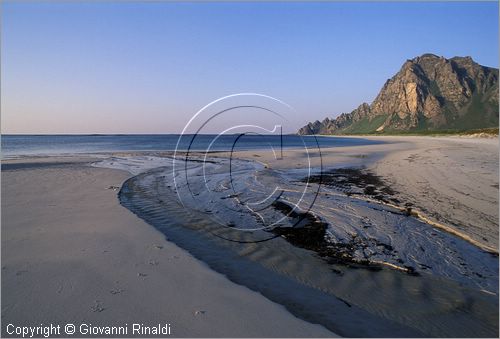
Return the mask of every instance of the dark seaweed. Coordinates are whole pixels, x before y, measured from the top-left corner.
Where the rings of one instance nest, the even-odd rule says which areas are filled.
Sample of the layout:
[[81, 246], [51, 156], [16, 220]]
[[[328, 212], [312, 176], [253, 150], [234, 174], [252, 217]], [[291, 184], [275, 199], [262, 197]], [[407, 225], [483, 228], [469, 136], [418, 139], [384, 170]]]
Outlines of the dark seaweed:
[[[354, 254], [356, 250], [362, 249], [374, 244], [382, 251], [387, 254], [394, 253], [392, 246], [381, 243], [374, 239], [365, 240], [353, 235], [351, 239], [347, 242], [339, 242], [333, 243], [326, 238], [326, 232], [328, 224], [319, 219], [311, 213], [307, 212], [302, 213], [293, 210], [291, 206], [281, 201], [276, 201], [272, 204], [275, 208], [291, 218], [301, 220], [295, 227], [275, 227], [271, 232], [282, 237], [293, 245], [302, 248], [310, 250], [315, 252], [330, 264], [377, 270], [381, 269], [380, 265], [372, 263], [367, 259], [354, 258]], [[333, 271], [337, 273], [338, 269]]]
[[387, 185], [381, 177], [376, 175], [365, 169], [351, 168], [341, 168], [324, 171], [318, 174], [303, 178], [301, 181], [307, 183], [319, 183], [323, 185], [333, 187], [349, 195], [358, 194], [358, 193], [351, 191], [353, 187], [363, 188], [363, 194], [371, 196], [375, 199], [385, 202], [391, 202], [399, 204], [401, 202], [393, 196], [396, 192]]

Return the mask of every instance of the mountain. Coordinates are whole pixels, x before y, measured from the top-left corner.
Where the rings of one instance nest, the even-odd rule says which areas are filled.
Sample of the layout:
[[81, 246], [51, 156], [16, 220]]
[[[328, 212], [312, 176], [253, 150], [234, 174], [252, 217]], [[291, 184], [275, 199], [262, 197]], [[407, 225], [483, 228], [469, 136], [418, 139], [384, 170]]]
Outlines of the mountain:
[[498, 69], [479, 65], [470, 57], [455, 57], [448, 59], [431, 54], [425, 54], [405, 62], [398, 73], [386, 82], [371, 105], [364, 103], [350, 113], [344, 113], [334, 119], [327, 118], [321, 122], [317, 120], [299, 129], [298, 134], [353, 134], [407, 131], [460, 130], [494, 127], [498, 127], [499, 119], [499, 98]]

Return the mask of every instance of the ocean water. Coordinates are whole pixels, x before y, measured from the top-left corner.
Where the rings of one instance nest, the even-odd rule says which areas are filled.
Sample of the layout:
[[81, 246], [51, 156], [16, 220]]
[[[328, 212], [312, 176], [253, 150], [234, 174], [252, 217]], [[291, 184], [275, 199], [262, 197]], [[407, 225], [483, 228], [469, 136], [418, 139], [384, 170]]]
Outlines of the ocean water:
[[2, 158], [7, 158], [30, 155], [53, 155], [77, 153], [89, 153], [131, 151], [172, 151], [176, 149], [180, 150], [207, 151], [221, 151], [261, 149], [271, 147], [278, 150], [282, 148], [308, 148], [317, 150], [323, 148], [375, 144], [382, 142], [360, 138], [307, 136], [289, 135], [225, 135], [221, 136], [204, 134], [205, 135], [185, 135], [179, 140], [180, 134], [163, 134], [161, 135], [1, 135]]

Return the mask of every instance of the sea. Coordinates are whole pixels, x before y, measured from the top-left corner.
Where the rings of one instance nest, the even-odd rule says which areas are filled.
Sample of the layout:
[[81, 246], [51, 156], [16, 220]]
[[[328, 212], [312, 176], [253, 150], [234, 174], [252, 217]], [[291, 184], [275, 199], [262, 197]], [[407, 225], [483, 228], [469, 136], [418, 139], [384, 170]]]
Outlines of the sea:
[[363, 138], [341, 137], [313, 136], [287, 135], [268, 135], [236, 134], [226, 135], [206, 134], [190, 135], [168, 134], [150, 134], [76, 135], [6, 135], [1, 136], [2, 159], [5, 159], [22, 156], [60, 155], [82, 153], [99, 153], [129, 151], [172, 151], [176, 150], [183, 151], [224, 151], [262, 149], [270, 147], [276, 150], [281, 148], [304, 148], [317, 150], [322, 148], [377, 144], [382, 142]]

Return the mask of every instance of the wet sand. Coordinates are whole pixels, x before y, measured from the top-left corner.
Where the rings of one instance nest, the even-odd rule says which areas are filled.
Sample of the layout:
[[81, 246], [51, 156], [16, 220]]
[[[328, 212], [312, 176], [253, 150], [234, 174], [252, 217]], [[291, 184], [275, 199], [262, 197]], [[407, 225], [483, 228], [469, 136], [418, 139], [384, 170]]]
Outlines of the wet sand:
[[[313, 337], [336, 336], [332, 332], [294, 317], [281, 306], [209, 269], [205, 264], [167, 240], [165, 236], [120, 205], [117, 198], [118, 188], [131, 175], [122, 171], [89, 167], [82, 164], [89, 158], [41, 158], [9, 161], [18, 165], [3, 165], [2, 178], [2, 334], [7, 337], [6, 326], [10, 323], [19, 326], [29, 326], [72, 323], [78, 326], [83, 323], [99, 326], [122, 326], [126, 323], [142, 323], [148, 326], [170, 324], [173, 337], [265, 337], [286, 336]], [[20, 164], [31, 163], [27, 168]]]

